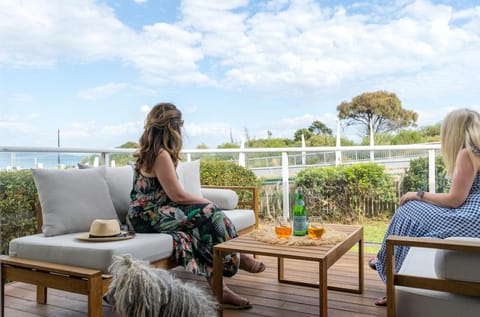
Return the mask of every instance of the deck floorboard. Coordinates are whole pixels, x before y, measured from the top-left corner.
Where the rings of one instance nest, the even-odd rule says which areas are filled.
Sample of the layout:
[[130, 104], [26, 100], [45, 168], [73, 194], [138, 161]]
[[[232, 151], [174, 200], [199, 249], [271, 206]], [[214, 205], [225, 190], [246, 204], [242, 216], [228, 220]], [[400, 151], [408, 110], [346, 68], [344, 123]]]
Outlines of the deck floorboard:
[[[224, 311], [223, 317], [251, 317], [258, 316], [281, 317], [307, 317], [318, 316], [318, 289], [308, 287], [279, 283], [277, 279], [277, 259], [270, 257], [261, 257], [267, 266], [266, 272], [258, 274], [253, 274], [242, 271], [232, 278], [224, 279], [233, 290], [249, 299], [253, 305], [252, 309], [239, 311], [229, 310]], [[35, 300], [35, 286], [28, 284], [16, 282], [7, 285], [5, 291], [5, 317], [36, 317], [40, 316], [57, 317], [74, 317], [87, 316], [87, 296], [51, 289], [48, 293], [48, 301], [46, 305], [37, 304]], [[349, 317], [386, 316], [386, 308], [373, 305], [375, 299], [385, 294], [385, 287], [376, 273], [368, 267], [367, 262], [371, 255], [365, 255], [365, 289], [362, 295], [328, 290], [328, 312], [330, 317]], [[354, 288], [358, 285], [357, 268], [357, 255], [351, 252], [329, 269], [329, 285], [340, 286]], [[315, 263], [289, 260], [287, 265], [288, 277], [313, 282], [317, 276], [318, 268]], [[203, 287], [208, 288], [205, 279], [186, 272], [180, 268], [172, 270], [175, 275], [183, 280], [197, 283]], [[108, 304], [103, 304], [103, 317], [119, 317]]]

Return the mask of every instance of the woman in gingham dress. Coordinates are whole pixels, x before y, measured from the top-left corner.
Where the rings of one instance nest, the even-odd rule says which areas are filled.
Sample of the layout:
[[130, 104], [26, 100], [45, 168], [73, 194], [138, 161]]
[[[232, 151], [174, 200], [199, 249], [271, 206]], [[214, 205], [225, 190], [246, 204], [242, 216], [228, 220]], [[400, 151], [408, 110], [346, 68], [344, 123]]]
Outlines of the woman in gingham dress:
[[[179, 156], [182, 146], [181, 129], [183, 125], [181, 113], [172, 103], [160, 103], [153, 108], [147, 116], [143, 133], [140, 139], [140, 148], [134, 155], [137, 159], [134, 171], [134, 176], [128, 220], [136, 233], [150, 233], [155, 232], [166, 233], [172, 235], [174, 251], [171, 258], [187, 270], [195, 274], [205, 276], [211, 285], [211, 274], [213, 263], [213, 246], [237, 236], [235, 228], [229, 218], [214, 204], [208, 200], [185, 192], [178, 181], [175, 168], [179, 161]], [[233, 253], [225, 257], [223, 275], [229, 277], [233, 276], [239, 268], [254, 273], [262, 272], [266, 267], [263, 263], [246, 254], [239, 254]], [[250, 302], [231, 290], [224, 283], [223, 292], [223, 308], [240, 309], [252, 307]]]
[[[386, 245], [385, 240], [387, 236], [393, 235], [417, 237], [444, 238], [455, 236], [480, 237], [480, 114], [472, 110], [466, 109], [461, 109], [450, 112], [442, 123], [441, 134], [441, 149], [448, 176], [452, 178], [451, 187], [449, 193], [409, 192], [400, 198], [399, 207], [392, 218], [385, 235], [384, 241], [377, 257], [369, 262], [370, 267], [377, 270], [382, 280], [386, 283]], [[410, 248], [397, 246], [395, 250], [395, 267], [398, 272]], [[386, 297], [376, 300], [375, 305], [386, 305]]]

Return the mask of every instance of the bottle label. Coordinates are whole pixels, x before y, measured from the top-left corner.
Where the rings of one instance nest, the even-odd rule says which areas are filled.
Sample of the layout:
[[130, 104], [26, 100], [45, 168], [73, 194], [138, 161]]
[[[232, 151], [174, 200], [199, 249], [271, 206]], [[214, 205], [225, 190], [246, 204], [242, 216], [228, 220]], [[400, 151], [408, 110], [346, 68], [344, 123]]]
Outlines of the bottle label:
[[293, 230], [299, 232], [306, 232], [307, 228], [306, 221], [306, 216], [293, 216]]

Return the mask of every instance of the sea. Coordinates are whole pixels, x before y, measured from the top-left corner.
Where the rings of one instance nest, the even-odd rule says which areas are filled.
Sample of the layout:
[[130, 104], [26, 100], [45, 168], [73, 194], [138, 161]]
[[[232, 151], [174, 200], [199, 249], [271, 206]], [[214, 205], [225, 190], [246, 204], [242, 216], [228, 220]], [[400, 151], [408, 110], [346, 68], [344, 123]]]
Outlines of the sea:
[[74, 153], [62, 154], [39, 152], [41, 153], [27, 152], [19, 152], [15, 153], [5, 152], [0, 152], [0, 170], [15, 170], [35, 168], [55, 168], [59, 166], [66, 168], [71, 167], [77, 167], [77, 164], [90, 155], [84, 153], [78, 154]]

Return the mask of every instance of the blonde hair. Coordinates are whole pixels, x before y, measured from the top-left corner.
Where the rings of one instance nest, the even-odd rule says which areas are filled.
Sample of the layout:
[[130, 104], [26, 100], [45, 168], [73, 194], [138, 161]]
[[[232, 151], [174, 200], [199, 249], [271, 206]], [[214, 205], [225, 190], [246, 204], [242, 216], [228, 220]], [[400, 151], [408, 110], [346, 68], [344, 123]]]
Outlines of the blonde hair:
[[451, 177], [454, 172], [456, 160], [459, 153], [463, 148], [467, 148], [471, 161], [477, 171], [477, 165], [473, 151], [473, 150], [477, 151], [480, 147], [480, 114], [474, 110], [466, 109], [459, 109], [451, 112], [447, 115], [443, 121], [441, 129], [441, 151], [447, 170], [447, 175]]
[[136, 169], [139, 170], [142, 168], [148, 173], [152, 171], [155, 160], [159, 152], [163, 149], [169, 153], [173, 161], [175, 166], [177, 166], [180, 156], [182, 145], [181, 127], [183, 126], [182, 114], [172, 103], [160, 103], [153, 107], [146, 117], [144, 131], [139, 141], [140, 148], [133, 156], [137, 158], [136, 165]]

